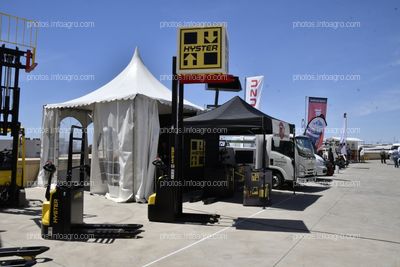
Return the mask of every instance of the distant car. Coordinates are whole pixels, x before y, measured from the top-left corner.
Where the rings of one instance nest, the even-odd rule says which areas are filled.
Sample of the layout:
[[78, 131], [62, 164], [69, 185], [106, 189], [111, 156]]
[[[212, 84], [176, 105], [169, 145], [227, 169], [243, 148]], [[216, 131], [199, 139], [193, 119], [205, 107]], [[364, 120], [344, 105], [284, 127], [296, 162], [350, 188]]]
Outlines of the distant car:
[[319, 155], [315, 154], [316, 161], [315, 161], [317, 176], [323, 176], [327, 175], [327, 169], [325, 160], [321, 157]]
[[391, 158], [391, 156], [393, 152], [393, 151], [398, 150], [398, 149], [400, 146], [400, 144], [398, 143], [394, 144], [393, 144], [388, 153], [388, 158]]

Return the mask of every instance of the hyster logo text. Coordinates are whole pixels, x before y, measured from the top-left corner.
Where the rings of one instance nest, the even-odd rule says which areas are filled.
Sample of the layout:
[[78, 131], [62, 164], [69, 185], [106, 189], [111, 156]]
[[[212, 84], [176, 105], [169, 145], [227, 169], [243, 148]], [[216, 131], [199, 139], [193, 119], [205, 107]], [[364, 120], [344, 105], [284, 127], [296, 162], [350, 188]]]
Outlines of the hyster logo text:
[[222, 27], [207, 27], [195, 28], [191, 27], [187, 28], [179, 28], [178, 39], [178, 46], [179, 48], [177, 62], [177, 74], [190, 74], [227, 73], [228, 69], [228, 63], [227, 38], [225, 29]]
[[53, 206], [53, 223], [58, 223], [58, 210], [59, 206], [58, 199], [54, 199]]
[[209, 51], [218, 51], [218, 45], [191, 45], [189, 46], [184, 46], [184, 52], [192, 52]]

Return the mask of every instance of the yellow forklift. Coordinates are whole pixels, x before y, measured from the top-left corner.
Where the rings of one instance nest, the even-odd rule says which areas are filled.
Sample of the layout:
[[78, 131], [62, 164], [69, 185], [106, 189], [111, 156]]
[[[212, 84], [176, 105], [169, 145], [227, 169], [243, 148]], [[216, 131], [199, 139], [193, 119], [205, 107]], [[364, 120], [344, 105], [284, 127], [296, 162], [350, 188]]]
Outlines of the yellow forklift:
[[26, 204], [24, 188], [24, 174], [23, 170], [24, 160], [19, 162], [19, 154], [25, 154], [20, 148], [23, 134], [19, 120], [20, 89], [19, 84], [20, 70], [24, 70], [28, 72], [32, 71], [37, 65], [35, 61], [37, 33], [37, 28], [26, 26], [30, 23], [33, 23], [33, 21], [0, 12], [0, 18], [3, 23], [1, 29], [6, 29], [6, 32], [0, 36], [0, 136], [11, 136], [12, 140], [12, 146], [11, 150], [3, 150], [0, 154], [0, 208], [22, 206]]
[[12, 150], [3, 150], [0, 155], [0, 181], [0, 207], [21, 206], [26, 204], [24, 187], [23, 170], [18, 176], [19, 152], [25, 153], [19, 149], [21, 142], [21, 128], [19, 120], [19, 101], [20, 97], [19, 78], [19, 69], [26, 69], [26, 65], [22, 64], [21, 58], [25, 57], [29, 57], [30, 51], [22, 51], [17, 48], [7, 48], [4, 43], [0, 48], [0, 64], [1, 68], [0, 75], [0, 136], [12, 136]]
[[[13, 149], [4, 148], [0, 153], [0, 200], [2, 203], [6, 203], [10, 200], [11, 196], [10, 187], [12, 179], [13, 155]], [[25, 140], [25, 136], [24, 129], [20, 127], [20, 131], [18, 141], [18, 150], [17, 152], [18, 156], [16, 178], [15, 185], [18, 191], [18, 204], [22, 205], [26, 204], [25, 193], [24, 189], [26, 185], [25, 158], [26, 151]], [[8, 130], [11, 132], [11, 129]]]
[[[28, 27], [27, 25], [35, 22], [27, 19], [18, 17], [0, 12], [1, 30], [5, 29], [5, 33], [0, 35], [0, 136], [12, 136], [12, 148], [4, 150], [0, 152], [0, 209], [5, 208], [23, 206], [27, 204], [25, 196], [25, 142], [24, 131], [21, 127], [19, 120], [19, 103], [20, 97], [19, 78], [20, 70], [24, 70], [28, 72], [32, 71], [37, 65], [35, 61], [37, 33], [37, 27]], [[50, 249], [45, 246], [17, 247], [3, 248], [0, 241], [0, 266], [32, 266], [37, 263], [36, 256]]]

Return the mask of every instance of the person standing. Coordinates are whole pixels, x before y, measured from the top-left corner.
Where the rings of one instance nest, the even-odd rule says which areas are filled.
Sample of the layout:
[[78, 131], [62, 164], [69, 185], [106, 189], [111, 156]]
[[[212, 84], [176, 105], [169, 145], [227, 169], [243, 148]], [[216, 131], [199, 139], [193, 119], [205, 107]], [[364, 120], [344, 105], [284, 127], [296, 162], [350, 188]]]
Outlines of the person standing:
[[328, 155], [327, 168], [327, 174], [328, 176], [332, 176], [334, 173], [335, 165], [335, 161], [333, 151], [331, 147], [330, 147], [328, 151]]
[[386, 154], [384, 150], [383, 149], [380, 153], [381, 163], [384, 164], [382, 163], [386, 164]]
[[334, 155], [331, 147], [330, 146], [328, 153], [328, 160], [333, 166], [334, 164]]
[[392, 159], [394, 162], [394, 166], [395, 168], [399, 168], [399, 157], [400, 155], [399, 150], [394, 150], [396, 151], [393, 151], [392, 155]]
[[349, 144], [347, 144], [346, 147], [347, 160], [349, 163], [352, 157], [352, 154], [351, 149]]
[[360, 161], [363, 162], [364, 162], [364, 156], [365, 152], [363, 147], [361, 147], [360, 152]]
[[400, 163], [400, 145], [397, 150], [398, 157], [397, 160], [397, 166], [399, 169]]

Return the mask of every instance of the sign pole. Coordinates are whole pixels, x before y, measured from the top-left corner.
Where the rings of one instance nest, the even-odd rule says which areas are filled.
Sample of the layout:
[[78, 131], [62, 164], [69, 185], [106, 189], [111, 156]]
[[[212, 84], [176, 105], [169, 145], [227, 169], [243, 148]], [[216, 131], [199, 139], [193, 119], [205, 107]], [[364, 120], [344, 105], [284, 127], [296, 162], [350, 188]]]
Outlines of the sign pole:
[[248, 102], [247, 101], [246, 98], [247, 89], [246, 91], [247, 87], [247, 77], [245, 77], [244, 93], [244, 99], [243, 97], [244, 101]]
[[[183, 118], [184, 96], [184, 84], [178, 81], [179, 88], [178, 95], [178, 108], [177, 125], [176, 146], [177, 166], [176, 165], [177, 170], [176, 181], [179, 183], [183, 182], [183, 149], [184, 151], [183, 140], [184, 135], [183, 132], [184, 129], [183, 124]], [[181, 217], [183, 208], [182, 205], [182, 187], [180, 184], [177, 189], [177, 215]]]
[[219, 97], [219, 90], [218, 87], [215, 91], [215, 98], [214, 105], [216, 109], [218, 107]]
[[308, 103], [307, 99], [308, 101], [308, 96], [305, 96], [305, 110], [304, 125], [304, 130], [305, 128], [308, 123], [307, 112], [308, 105], [307, 101]]
[[[178, 79], [176, 71], [176, 58], [175, 55], [172, 59], [172, 101], [171, 106], [172, 104], [171, 111], [171, 125], [170, 144], [170, 177], [174, 182], [178, 178], [176, 170], [178, 166], [177, 149], [178, 144], [177, 139], [177, 120], [178, 88]], [[179, 211], [179, 206], [178, 189], [175, 185], [169, 190], [173, 190], [172, 198], [173, 199], [169, 200], [173, 202], [174, 217]]]
[[294, 153], [293, 162], [293, 169], [294, 173], [293, 182], [292, 188], [293, 186], [293, 195], [295, 195], [295, 187], [297, 183], [297, 179], [296, 172], [297, 174], [296, 167], [296, 147], [297, 149], [296, 140], [296, 130], [294, 125], [293, 132], [293, 142], [294, 150], [293, 148]]
[[262, 181], [263, 185], [263, 209], [265, 209], [266, 205], [266, 185], [265, 181], [266, 169], [266, 147], [265, 132], [264, 117], [262, 117], [262, 133], [263, 139], [262, 146], [263, 144], [262, 154], [262, 173], [263, 177]]
[[171, 129], [172, 129], [169, 140], [170, 142], [170, 177], [173, 181], [175, 177], [175, 133], [177, 125], [176, 118], [177, 120], [177, 105], [178, 83], [178, 79], [176, 71], [176, 56], [172, 57], [172, 88], [171, 119]]

